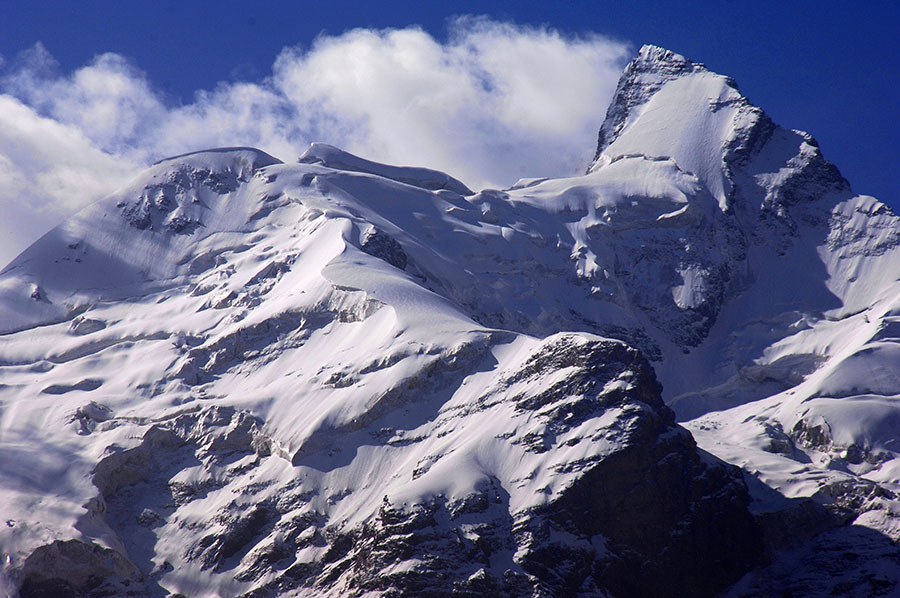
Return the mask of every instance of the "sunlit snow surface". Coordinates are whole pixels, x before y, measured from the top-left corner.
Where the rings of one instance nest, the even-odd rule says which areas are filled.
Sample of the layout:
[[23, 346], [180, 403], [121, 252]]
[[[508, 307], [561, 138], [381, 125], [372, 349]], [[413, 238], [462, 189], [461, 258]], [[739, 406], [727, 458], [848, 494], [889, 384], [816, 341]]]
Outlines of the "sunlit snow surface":
[[[509, 189], [472, 193], [458, 180], [434, 171], [378, 165], [318, 143], [294, 165], [245, 147], [203, 152], [160, 162], [118, 193], [91, 206], [34, 244], [0, 273], [0, 521], [0, 545], [14, 564], [41, 544], [82, 535], [108, 547], [152, 551], [152, 571], [161, 586], [190, 595], [235, 595], [250, 586], [189, 563], [183, 552], [191, 518], [227, 508], [238, 492], [259, 483], [252, 500], [264, 502], [278, 483], [309, 494], [304, 509], [339, 525], [358, 525], [381, 501], [410, 506], [438, 496], [452, 503], [495, 483], [504, 489], [513, 515], [545, 503], [572, 479], [565, 466], [612, 449], [617, 439], [589, 437], [623, 415], [612, 411], [571, 431], [571, 446], [550, 452], [526, 451], [527, 439], [545, 432], [538, 417], [514, 409], [504, 398], [553, 384], [558, 372], [530, 382], [502, 384], [538, 349], [572, 331], [574, 342], [587, 342], [597, 335], [625, 340], [650, 358], [664, 388], [664, 397], [704, 449], [742, 468], [785, 497], [812, 496], [827, 503], [843, 481], [900, 490], [900, 223], [887, 207], [870, 197], [853, 195], [806, 134], [778, 129], [725, 78], [659, 49], [645, 48], [623, 80], [629, 95], [610, 111], [597, 160], [584, 177], [522, 181]], [[107, 456], [140, 446], [152, 425], [215, 408], [236, 436], [249, 434], [235, 413], [251, 414], [273, 458], [246, 456], [205, 469], [185, 456], [176, 482], [203, 494], [157, 528], [124, 523], [114, 532], [97, 509], [96, 465]], [[858, 522], [897, 537], [900, 531], [889, 494], [870, 494]], [[203, 439], [203, 421], [190, 420], [203, 442], [230, 442], [227, 435]], [[757, 509], [773, 508], [759, 492]]]

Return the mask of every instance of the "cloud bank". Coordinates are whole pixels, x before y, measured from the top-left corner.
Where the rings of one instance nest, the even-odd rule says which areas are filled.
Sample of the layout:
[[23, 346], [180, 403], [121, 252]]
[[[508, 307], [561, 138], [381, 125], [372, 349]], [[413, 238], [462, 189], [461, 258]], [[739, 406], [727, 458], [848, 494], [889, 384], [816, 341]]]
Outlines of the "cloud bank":
[[522, 176], [563, 176], [581, 171], [592, 157], [597, 132], [630, 49], [625, 44], [595, 35], [572, 37], [547, 28], [525, 27], [467, 16], [451, 23], [446, 41], [440, 41], [418, 28], [378, 30], [358, 29], [335, 36], [320, 36], [308, 47], [286, 47], [275, 60], [270, 76], [259, 82], [222, 82], [213, 90], [198, 91], [190, 105], [170, 106], [139, 67], [117, 54], [105, 53], [72, 73], [60, 73], [57, 64], [40, 44], [6, 64], [0, 82], [0, 266], [77, 208], [115, 189], [153, 160], [206, 147], [251, 145], [291, 162], [313, 141], [323, 141], [380, 162], [431, 167], [450, 173], [475, 188], [508, 186]]

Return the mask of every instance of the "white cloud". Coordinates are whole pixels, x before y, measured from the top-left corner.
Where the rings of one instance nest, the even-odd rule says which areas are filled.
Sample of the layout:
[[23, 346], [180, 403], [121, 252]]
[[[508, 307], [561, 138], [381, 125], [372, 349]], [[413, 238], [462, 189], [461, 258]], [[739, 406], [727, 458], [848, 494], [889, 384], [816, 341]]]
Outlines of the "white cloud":
[[564, 175], [583, 169], [593, 154], [596, 136], [628, 51], [624, 45], [600, 37], [570, 38], [551, 30], [527, 28], [475, 18], [465, 18], [454, 22], [448, 43], [441, 44], [419, 29], [377, 31], [355, 30], [338, 37], [319, 39], [308, 52], [286, 49], [275, 63], [273, 85], [296, 106], [309, 107], [327, 123], [335, 119], [339, 125], [330, 142], [381, 160], [428, 166], [445, 170], [476, 187], [509, 185], [521, 176]]
[[106, 53], [71, 74], [60, 74], [53, 58], [39, 45], [19, 57], [0, 80], [0, 147], [0, 207], [4, 216], [0, 225], [0, 263], [5, 263], [31, 239], [77, 207], [115, 187], [140, 164], [200, 148], [231, 145], [252, 145], [291, 161], [313, 141], [324, 141], [378, 161], [431, 167], [447, 171], [473, 187], [509, 185], [521, 176], [564, 176], [584, 169], [592, 155], [597, 133], [628, 52], [626, 45], [598, 36], [569, 37], [550, 29], [525, 27], [466, 16], [452, 23], [445, 43], [417, 28], [378, 30], [356, 29], [337, 36], [321, 36], [308, 48], [285, 48], [276, 60], [270, 77], [255, 83], [222, 83], [214, 90], [197, 92], [191, 105], [169, 107], [144, 74], [120, 55]]
[[102, 152], [93, 145], [78, 128], [38, 115], [34, 110], [8, 95], [0, 95], [0, 221], [0, 268], [30, 243], [88, 202], [111, 192], [136, 172], [139, 166], [127, 159]]

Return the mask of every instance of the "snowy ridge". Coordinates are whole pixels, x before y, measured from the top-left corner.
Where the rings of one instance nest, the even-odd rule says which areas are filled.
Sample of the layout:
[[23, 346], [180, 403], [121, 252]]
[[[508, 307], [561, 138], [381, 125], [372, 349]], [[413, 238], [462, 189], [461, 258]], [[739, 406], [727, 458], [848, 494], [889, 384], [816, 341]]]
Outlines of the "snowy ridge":
[[[25, 596], [63, 589], [77, 595], [303, 596], [495, 594], [509, 596], [596, 595], [716, 595], [741, 580], [733, 592], [770, 593], [769, 574], [798, 580], [810, 570], [778, 567], [785, 548], [817, 572], [803, 551], [849, 522], [859, 551], [891, 561], [890, 538], [900, 537], [898, 448], [900, 219], [873, 197], [855, 196], [809, 135], [780, 128], [740, 94], [733, 81], [669, 51], [646, 45], [624, 74], [599, 136], [597, 157], [586, 176], [524, 181], [509, 189], [473, 192], [451, 176], [425, 169], [382, 165], [318, 143], [291, 165], [251, 148], [223, 148], [166, 159], [40, 239], [0, 273], [0, 480], [2, 577]], [[848, 574], [861, 595], [900, 576], [863, 568]], [[823, 593], [850, 579], [819, 573]], [[788, 548], [785, 533], [803, 545]]]
[[375, 175], [431, 190], [446, 189], [462, 195], [471, 195], [472, 191], [458, 180], [442, 172], [418, 167], [400, 167], [376, 163], [345, 152], [333, 146], [321, 143], [313, 143], [307, 151], [298, 159], [298, 163], [317, 164], [336, 169], [365, 173]]

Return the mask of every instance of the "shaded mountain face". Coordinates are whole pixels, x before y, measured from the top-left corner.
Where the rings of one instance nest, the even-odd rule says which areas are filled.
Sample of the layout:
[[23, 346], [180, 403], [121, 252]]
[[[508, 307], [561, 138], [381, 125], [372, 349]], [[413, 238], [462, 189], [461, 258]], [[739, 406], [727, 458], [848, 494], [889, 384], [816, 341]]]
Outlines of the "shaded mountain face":
[[[900, 376], [897, 341], [900, 223], [885, 205], [854, 193], [807, 133], [783, 130], [739, 93], [734, 82], [667, 50], [646, 46], [625, 70], [600, 132], [596, 158], [583, 177], [523, 180], [508, 189], [473, 192], [457, 179], [434, 170], [378, 164], [317, 143], [292, 165], [252, 148], [223, 148], [166, 159], [43, 237], [0, 272], [0, 548], [5, 555], [0, 581], [23, 595], [383, 596], [705, 596], [727, 591], [766, 596], [773, 578], [800, 585], [811, 574], [823, 593], [848, 582], [833, 558], [785, 566], [852, 523], [849, 543], [887, 563], [894, 558], [897, 429]], [[855, 568], [852, 588], [894, 588], [898, 574]]]

